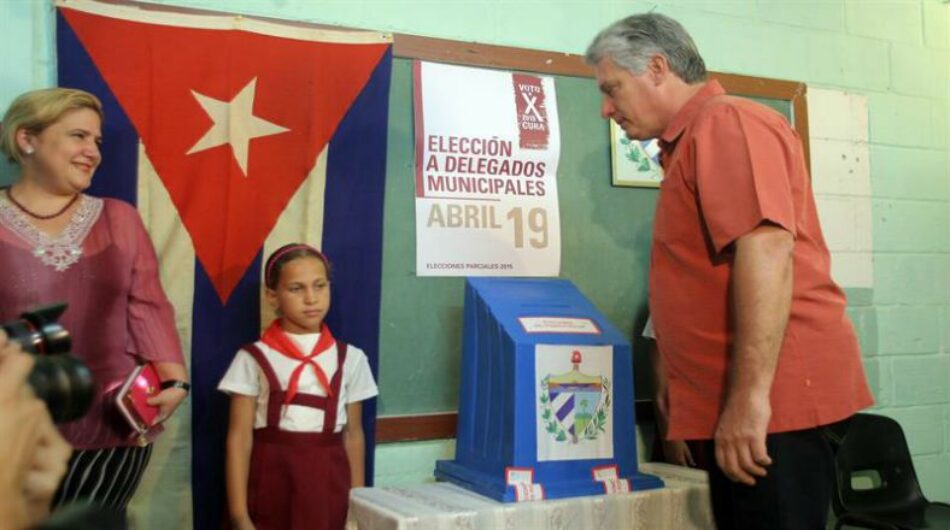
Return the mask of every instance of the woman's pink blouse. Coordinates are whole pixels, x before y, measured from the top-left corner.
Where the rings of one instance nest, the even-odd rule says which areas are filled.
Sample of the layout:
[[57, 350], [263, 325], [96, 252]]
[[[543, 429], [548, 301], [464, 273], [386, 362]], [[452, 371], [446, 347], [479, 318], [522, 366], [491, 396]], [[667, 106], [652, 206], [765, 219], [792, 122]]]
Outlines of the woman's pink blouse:
[[101, 212], [81, 244], [82, 253], [77, 261], [61, 271], [43, 262], [29, 242], [0, 222], [0, 322], [7, 322], [30, 308], [54, 302], [66, 302], [69, 306], [60, 321], [72, 336], [72, 352], [87, 363], [95, 378], [97, 389], [92, 407], [83, 418], [60, 426], [61, 432], [75, 448], [85, 449], [135, 445], [113, 402], [115, 389], [138, 363], [149, 361], [184, 363], [173, 310], [160, 284], [156, 254], [136, 210], [124, 202], [105, 198]]

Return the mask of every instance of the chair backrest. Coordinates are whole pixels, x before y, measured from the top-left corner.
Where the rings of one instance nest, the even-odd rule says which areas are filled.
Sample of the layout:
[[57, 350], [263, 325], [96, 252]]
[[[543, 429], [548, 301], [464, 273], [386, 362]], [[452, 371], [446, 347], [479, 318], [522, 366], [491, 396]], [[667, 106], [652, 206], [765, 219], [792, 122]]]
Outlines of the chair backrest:
[[[876, 512], [907, 508], [927, 502], [921, 491], [902, 429], [896, 421], [887, 417], [873, 414], [861, 413], [853, 417], [836, 455], [836, 471], [837, 493], [834, 499], [834, 509], [837, 514], [848, 512]], [[856, 475], [876, 478], [867, 488], [855, 489], [851, 479]]]

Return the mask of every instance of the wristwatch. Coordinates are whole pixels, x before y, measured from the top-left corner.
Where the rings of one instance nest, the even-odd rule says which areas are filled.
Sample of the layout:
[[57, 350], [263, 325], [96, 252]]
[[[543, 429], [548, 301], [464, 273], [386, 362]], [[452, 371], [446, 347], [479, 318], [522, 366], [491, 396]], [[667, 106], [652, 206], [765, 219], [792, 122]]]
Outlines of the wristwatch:
[[189, 393], [190, 389], [190, 385], [187, 381], [173, 379], [171, 380], [166, 380], [161, 382], [160, 387], [163, 390], [171, 388], [177, 388], [182, 389]]

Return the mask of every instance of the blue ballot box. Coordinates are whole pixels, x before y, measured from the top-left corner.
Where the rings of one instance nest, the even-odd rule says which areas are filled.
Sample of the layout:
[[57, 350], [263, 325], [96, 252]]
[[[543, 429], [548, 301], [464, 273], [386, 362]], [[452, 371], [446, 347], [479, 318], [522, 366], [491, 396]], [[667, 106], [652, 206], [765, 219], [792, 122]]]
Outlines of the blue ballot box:
[[463, 344], [456, 458], [437, 462], [435, 476], [503, 502], [591, 495], [663, 487], [658, 478], [638, 472], [634, 409], [633, 368], [630, 344], [568, 280], [556, 279], [468, 278], [465, 290]]

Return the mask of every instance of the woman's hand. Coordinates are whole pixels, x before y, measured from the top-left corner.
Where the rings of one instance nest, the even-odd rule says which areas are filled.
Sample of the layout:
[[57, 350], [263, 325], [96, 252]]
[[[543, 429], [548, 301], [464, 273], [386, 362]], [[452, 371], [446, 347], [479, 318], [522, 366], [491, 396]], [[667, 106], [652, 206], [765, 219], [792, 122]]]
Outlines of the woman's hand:
[[165, 421], [171, 416], [181, 403], [187, 397], [188, 392], [180, 388], [168, 388], [160, 392], [156, 395], [148, 399], [147, 402], [150, 405], [159, 407], [159, 413], [155, 419], [153, 425], [159, 424]]
[[[188, 396], [188, 391], [177, 387], [171, 387], [163, 390], [151, 398], [147, 400], [148, 405], [159, 406], [159, 413], [154, 421], [153, 425], [159, 424], [167, 420], [175, 411], [181, 403]], [[170, 380], [181, 381], [187, 381], [187, 370], [183, 364], [172, 362], [155, 362], [153, 364], [161, 380], [166, 381]]]

